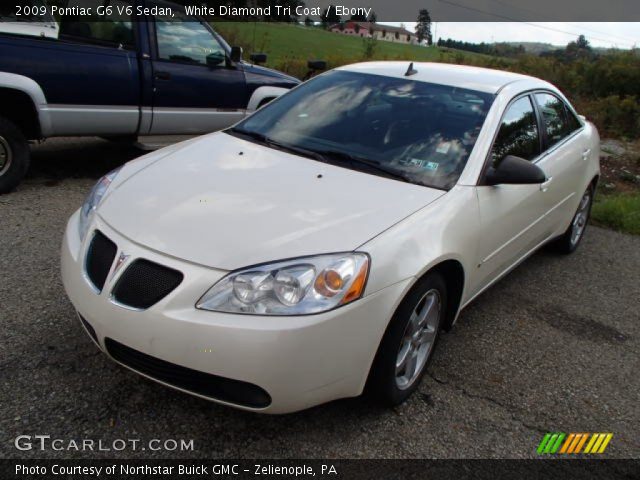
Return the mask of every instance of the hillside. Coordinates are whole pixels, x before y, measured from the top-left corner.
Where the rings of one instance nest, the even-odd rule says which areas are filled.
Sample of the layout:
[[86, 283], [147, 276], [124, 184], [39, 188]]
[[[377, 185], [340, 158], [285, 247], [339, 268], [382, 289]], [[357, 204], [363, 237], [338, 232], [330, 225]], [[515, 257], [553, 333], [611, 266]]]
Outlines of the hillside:
[[[267, 66], [300, 76], [306, 72], [306, 61], [310, 59], [323, 59], [328, 61], [330, 67], [347, 63], [369, 60], [388, 60], [443, 61], [472, 63], [474, 58], [483, 57], [482, 55], [448, 49], [401, 44], [383, 41], [369, 42], [362, 38], [329, 32], [317, 27], [310, 27], [294, 24], [255, 22], [226, 22], [213, 25], [225, 38], [229, 44], [243, 46], [247, 59], [250, 52], [263, 52], [268, 54]], [[373, 45], [367, 49], [367, 44]]]

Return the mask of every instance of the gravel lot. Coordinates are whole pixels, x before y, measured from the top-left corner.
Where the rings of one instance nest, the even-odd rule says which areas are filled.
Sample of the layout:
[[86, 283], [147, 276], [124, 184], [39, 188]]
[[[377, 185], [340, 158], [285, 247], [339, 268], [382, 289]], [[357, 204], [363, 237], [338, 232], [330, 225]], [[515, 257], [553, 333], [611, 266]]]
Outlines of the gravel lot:
[[[59, 245], [67, 218], [80, 204], [96, 178], [141, 152], [96, 139], [50, 141], [34, 148], [34, 162], [28, 179], [13, 193], [0, 197], [0, 325], [0, 457], [217, 457], [289, 457], [298, 458], [375, 457], [394, 458], [417, 457], [534, 457], [536, 447], [545, 431], [615, 433], [607, 451], [609, 457], [640, 457], [640, 347], [640, 238], [591, 227], [579, 251], [568, 258], [540, 251], [464, 311], [453, 331], [444, 336], [419, 394], [397, 409], [383, 410], [362, 399], [343, 400], [288, 416], [263, 416], [230, 409], [165, 388], [119, 367], [98, 351], [82, 330], [63, 291], [59, 275]], [[104, 439], [108, 444], [116, 438], [163, 439], [194, 439], [195, 452], [137, 451], [81, 453], [46, 450], [21, 452], [12, 446], [15, 436], [45, 434], [64, 439]]]

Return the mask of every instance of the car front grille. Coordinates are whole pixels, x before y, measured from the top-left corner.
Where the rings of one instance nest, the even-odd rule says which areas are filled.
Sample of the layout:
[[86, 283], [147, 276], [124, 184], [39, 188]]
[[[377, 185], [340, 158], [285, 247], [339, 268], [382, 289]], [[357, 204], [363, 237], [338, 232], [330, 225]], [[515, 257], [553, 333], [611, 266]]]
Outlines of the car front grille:
[[110, 240], [103, 234], [100, 231], [96, 230], [93, 237], [87, 252], [85, 267], [87, 276], [91, 282], [98, 291], [102, 291], [104, 285], [117, 251], [117, 247], [115, 243]]
[[137, 309], [147, 309], [162, 299], [177, 287], [183, 281], [183, 273], [144, 259], [137, 259], [128, 266], [118, 281], [112, 293], [113, 299], [120, 304]]
[[140, 373], [173, 386], [207, 397], [238, 405], [255, 408], [265, 408], [271, 404], [271, 397], [265, 390], [260, 387], [250, 383], [209, 374], [171, 363], [148, 355], [126, 346], [110, 338], [105, 338], [105, 345], [109, 354], [117, 361]]

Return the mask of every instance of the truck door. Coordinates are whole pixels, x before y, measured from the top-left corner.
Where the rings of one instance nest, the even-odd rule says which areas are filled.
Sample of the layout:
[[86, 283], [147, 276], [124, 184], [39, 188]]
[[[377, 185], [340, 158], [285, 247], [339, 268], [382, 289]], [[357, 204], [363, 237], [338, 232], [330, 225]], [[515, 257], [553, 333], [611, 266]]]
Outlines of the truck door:
[[[84, 135], [129, 136], [137, 133], [140, 111], [140, 75], [136, 50], [137, 40], [131, 17], [116, 7], [124, 8], [132, 5], [131, 0], [111, 0], [109, 13], [101, 16], [65, 16], [61, 18], [58, 40], [45, 41], [38, 39], [21, 41], [21, 59], [16, 64], [15, 73], [27, 76], [37, 82], [43, 90], [48, 104], [45, 108], [51, 118], [51, 135]], [[67, 4], [71, 7], [79, 5], [90, 8], [96, 13], [98, 6], [105, 6], [106, 0], [72, 0]]]
[[[203, 21], [189, 16], [175, 5], [171, 4], [173, 16], [159, 15], [153, 18], [151, 29], [152, 42], [155, 46], [153, 54], [153, 114], [151, 134], [199, 134], [214, 131], [229, 126], [244, 117], [248, 98], [245, 77], [242, 69], [228, 64], [227, 60], [228, 52], [225, 46], [219, 43], [210, 26]], [[163, 7], [159, 1], [156, 6]]]

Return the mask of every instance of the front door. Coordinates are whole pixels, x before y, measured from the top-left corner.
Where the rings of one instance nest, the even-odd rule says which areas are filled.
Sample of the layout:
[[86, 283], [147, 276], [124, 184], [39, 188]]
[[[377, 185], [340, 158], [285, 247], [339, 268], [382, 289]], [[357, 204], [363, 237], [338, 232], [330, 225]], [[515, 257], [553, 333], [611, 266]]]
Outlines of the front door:
[[[479, 270], [478, 281], [475, 294], [485, 285], [510, 267], [527, 253], [537, 246], [546, 236], [544, 217], [546, 209], [544, 186], [535, 185], [502, 185], [477, 187], [481, 226], [481, 234], [479, 238], [477, 266]], [[495, 167], [506, 155], [514, 155], [531, 161], [537, 158], [541, 151], [541, 142], [536, 113], [529, 94], [516, 100], [507, 108], [491, 152], [491, 160]]]
[[152, 30], [156, 45], [153, 61], [154, 92], [153, 97], [153, 116], [150, 134], [199, 134], [214, 131], [229, 126], [244, 117], [247, 100], [247, 92], [245, 78], [242, 69], [228, 64], [227, 59], [228, 52], [218, 41], [210, 27], [202, 21], [188, 15], [173, 5], [174, 16], [156, 16]]

